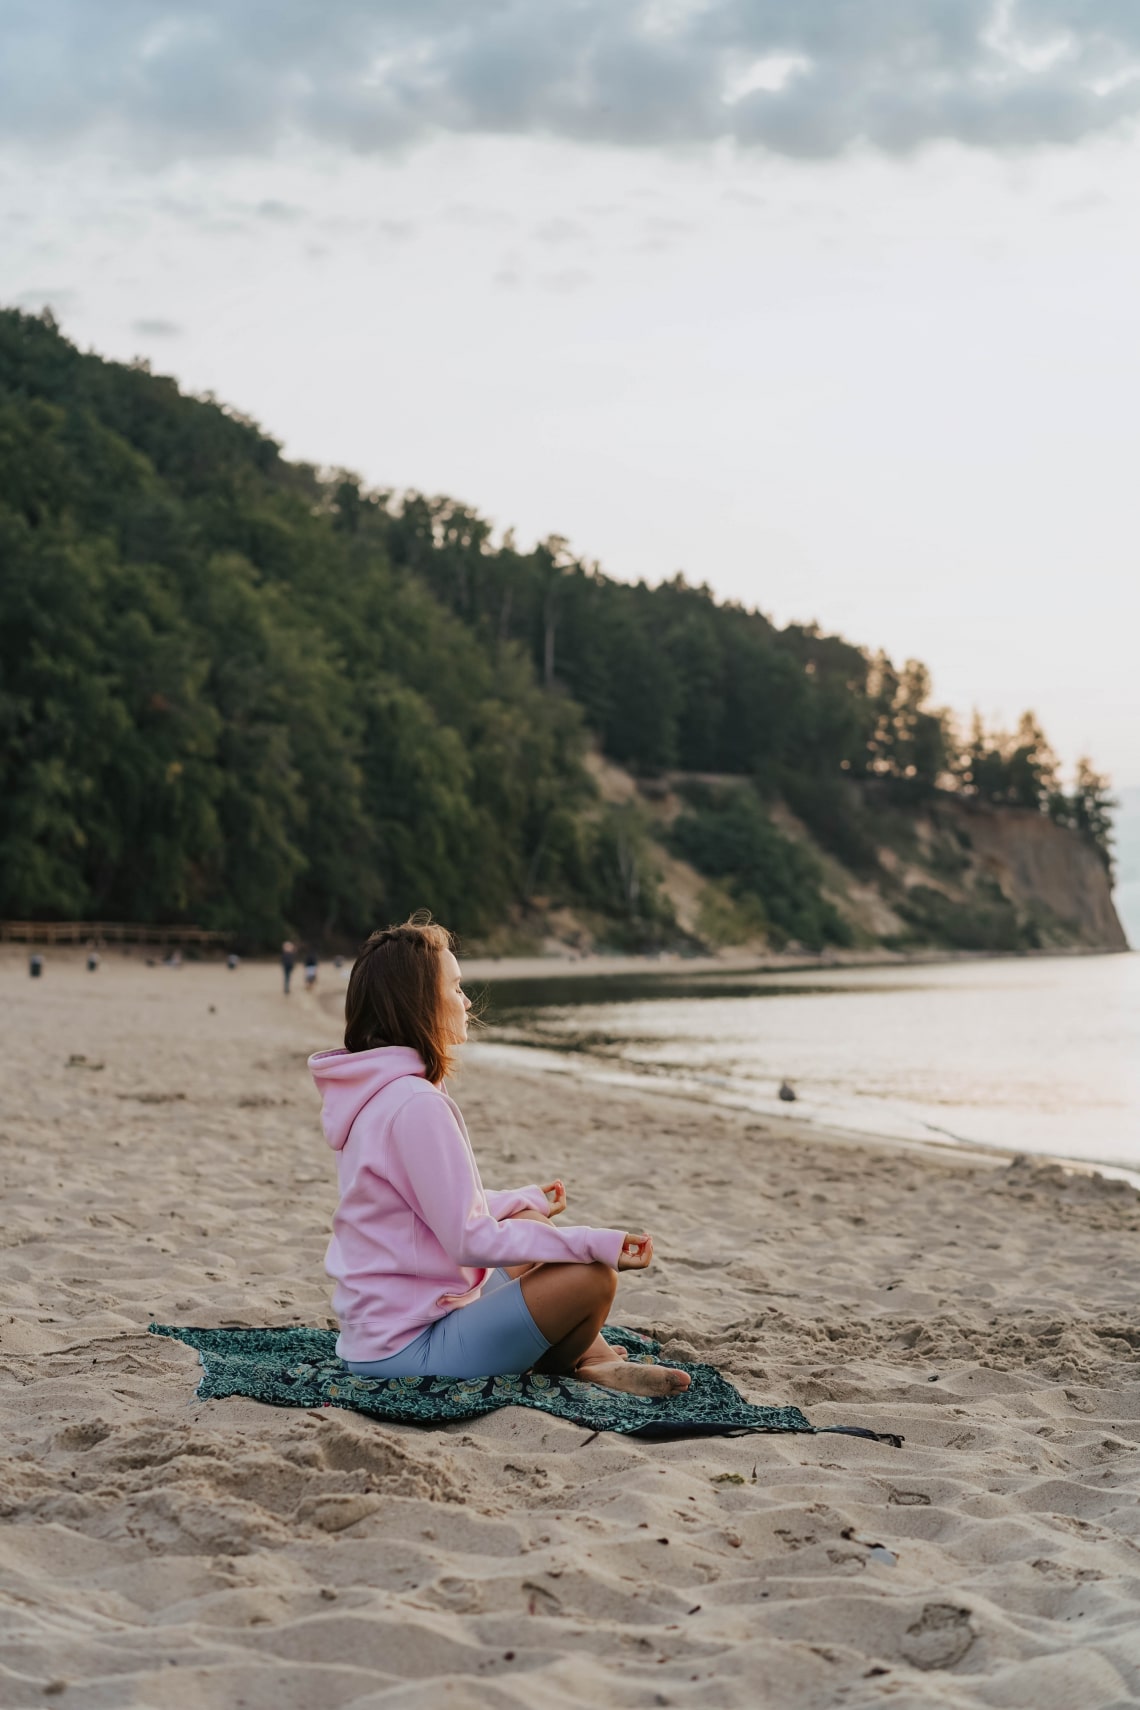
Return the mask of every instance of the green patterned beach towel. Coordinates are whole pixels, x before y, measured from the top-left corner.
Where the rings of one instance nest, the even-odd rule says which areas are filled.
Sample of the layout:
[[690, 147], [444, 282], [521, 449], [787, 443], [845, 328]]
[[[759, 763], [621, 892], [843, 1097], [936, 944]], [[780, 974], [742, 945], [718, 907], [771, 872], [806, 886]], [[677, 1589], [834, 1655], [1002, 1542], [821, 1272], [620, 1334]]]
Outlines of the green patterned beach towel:
[[[835, 1430], [899, 1443], [900, 1439], [852, 1427], [814, 1427], [796, 1406], [751, 1406], [713, 1366], [672, 1362], [692, 1376], [691, 1389], [675, 1396], [645, 1399], [565, 1377], [534, 1374], [460, 1380], [443, 1377], [372, 1379], [352, 1375], [335, 1354], [335, 1332], [313, 1328], [207, 1329], [150, 1324], [150, 1332], [179, 1339], [197, 1350], [204, 1370], [197, 1393], [203, 1400], [243, 1395], [265, 1403], [311, 1409], [328, 1405], [350, 1408], [383, 1420], [409, 1424], [435, 1425], [484, 1415], [504, 1406], [524, 1406], [549, 1413], [594, 1431], [605, 1430], [644, 1437]], [[650, 1360], [659, 1352], [659, 1344], [635, 1332], [607, 1325], [603, 1333], [610, 1344], [625, 1348], [631, 1359]]]

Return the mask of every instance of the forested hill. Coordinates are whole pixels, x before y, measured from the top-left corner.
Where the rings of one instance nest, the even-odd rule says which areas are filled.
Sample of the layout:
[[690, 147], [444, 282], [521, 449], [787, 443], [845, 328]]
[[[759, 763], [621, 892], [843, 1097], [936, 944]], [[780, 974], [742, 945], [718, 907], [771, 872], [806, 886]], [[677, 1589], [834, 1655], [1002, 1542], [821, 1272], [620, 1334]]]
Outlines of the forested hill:
[[[898, 877], [901, 863], [927, 859], [914, 828], [921, 814], [941, 839], [940, 803], [1028, 811], [1056, 821], [1107, 861], [1109, 828], [1105, 784], [1086, 764], [1073, 794], [1060, 792], [1047, 742], [1030, 717], [1009, 737], [975, 728], [962, 743], [930, 705], [926, 672], [803, 627], [784, 628], [678, 580], [653, 588], [615, 583], [553, 539], [529, 553], [491, 544], [489, 524], [456, 502], [364, 492], [357, 481], [288, 463], [259, 428], [212, 400], [184, 397], [171, 380], [78, 352], [46, 317], [0, 312], [0, 917], [195, 920], [265, 945], [288, 929], [332, 943], [423, 904], [469, 935], [528, 934], [562, 908], [600, 940], [631, 945], [743, 935], [819, 946], [875, 937], [844, 905], [842, 874], [897, 895], [890, 936], [902, 942], [970, 942], [1012, 949], [1065, 929], [1002, 893], [962, 891], [965, 831], [927, 887]], [[621, 800], [600, 798], [587, 758], [595, 746], [644, 782]], [[679, 923], [666, 878], [679, 862], [708, 886], [702, 912]]]

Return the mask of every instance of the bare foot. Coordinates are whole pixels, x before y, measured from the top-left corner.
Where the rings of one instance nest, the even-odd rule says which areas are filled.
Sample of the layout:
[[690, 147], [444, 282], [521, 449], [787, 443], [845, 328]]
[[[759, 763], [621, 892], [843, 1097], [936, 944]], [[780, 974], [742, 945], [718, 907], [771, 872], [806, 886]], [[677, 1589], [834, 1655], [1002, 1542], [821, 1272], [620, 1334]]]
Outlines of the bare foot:
[[595, 1363], [611, 1363], [615, 1361], [626, 1361], [629, 1355], [625, 1349], [608, 1344], [600, 1333], [582, 1356], [576, 1369], [580, 1370], [583, 1365]]
[[649, 1396], [661, 1396], [681, 1393], [690, 1387], [691, 1380], [688, 1374], [677, 1369], [645, 1363], [611, 1360], [578, 1365], [574, 1374], [576, 1378], [628, 1393]]

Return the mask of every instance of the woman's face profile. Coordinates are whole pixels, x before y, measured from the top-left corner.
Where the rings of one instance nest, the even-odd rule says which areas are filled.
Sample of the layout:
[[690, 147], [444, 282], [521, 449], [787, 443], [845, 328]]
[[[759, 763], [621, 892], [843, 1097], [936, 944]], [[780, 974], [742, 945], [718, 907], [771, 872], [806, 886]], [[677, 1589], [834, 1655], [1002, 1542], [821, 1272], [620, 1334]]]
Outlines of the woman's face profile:
[[449, 1043], [460, 1044], [467, 1039], [467, 1013], [471, 1007], [470, 1001], [463, 992], [461, 971], [456, 958], [451, 951], [446, 949], [441, 952], [440, 961], [444, 1014], [446, 1021]]

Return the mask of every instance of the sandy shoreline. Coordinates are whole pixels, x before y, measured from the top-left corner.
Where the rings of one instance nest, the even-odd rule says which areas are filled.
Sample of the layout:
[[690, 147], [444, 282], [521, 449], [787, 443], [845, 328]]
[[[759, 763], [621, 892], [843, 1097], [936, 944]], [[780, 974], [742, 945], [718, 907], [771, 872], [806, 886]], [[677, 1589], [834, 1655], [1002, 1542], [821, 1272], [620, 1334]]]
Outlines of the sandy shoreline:
[[882, 949], [764, 952], [727, 948], [714, 955], [687, 956], [668, 951], [656, 955], [548, 954], [529, 956], [462, 955], [464, 973], [469, 982], [498, 980], [512, 981], [625, 976], [648, 978], [658, 974], [685, 976], [758, 973], [787, 974], [842, 969], [937, 966], [996, 961], [1025, 961], [1127, 954], [1128, 950], [1081, 947], [1005, 952], [957, 950], [897, 951]]
[[284, 1001], [272, 966], [155, 968], [110, 953], [92, 977], [77, 958], [53, 957], [42, 982], [28, 981], [23, 955], [0, 955], [0, 998], [7, 1046], [0, 1101], [3, 1210], [0, 1261], [0, 1703], [305, 1710], [313, 1706], [895, 1706], [1120, 1707], [1140, 1697], [1140, 1335], [1135, 1331], [1140, 1201], [1129, 1188], [1028, 1163], [874, 1143], [632, 1089], [563, 1083], [471, 1058], [456, 1087], [490, 1184], [562, 1172], [582, 1220], [652, 1227], [660, 1258], [647, 1276], [622, 1279], [616, 1317], [660, 1334], [672, 1354], [717, 1362], [753, 1401], [797, 1402], [814, 1420], [905, 1432], [904, 1449], [839, 1437], [759, 1437], [654, 1445], [602, 1437], [518, 1410], [434, 1432], [379, 1425], [348, 1413], [275, 1411], [244, 1400], [196, 1403], [193, 1352], [146, 1335], [147, 1322], [326, 1323], [329, 1309], [321, 1262], [334, 1185], [303, 1058], [336, 1037], [331, 1017], [303, 991]]

